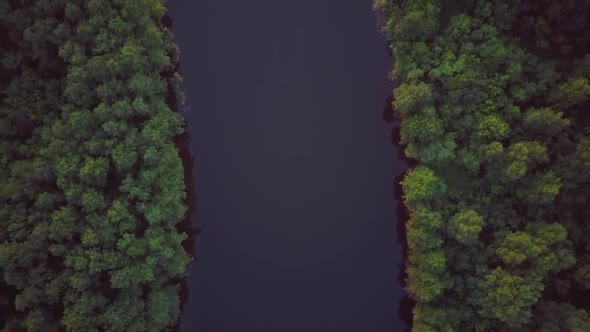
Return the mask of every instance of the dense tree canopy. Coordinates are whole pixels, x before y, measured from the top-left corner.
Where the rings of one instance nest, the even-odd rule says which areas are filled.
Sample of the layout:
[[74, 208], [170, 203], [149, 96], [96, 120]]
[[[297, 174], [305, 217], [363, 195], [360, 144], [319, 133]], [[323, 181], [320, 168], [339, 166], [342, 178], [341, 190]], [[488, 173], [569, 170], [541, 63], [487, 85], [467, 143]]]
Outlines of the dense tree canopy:
[[419, 165], [408, 172], [401, 184], [410, 218], [407, 222], [408, 259], [407, 290], [416, 301], [413, 325], [414, 331], [586, 331], [590, 329], [590, 307], [587, 300], [590, 296], [590, 208], [590, 115], [590, 6], [588, 1], [578, 0], [534, 1], [464, 0], [377, 0], [374, 7], [385, 16], [384, 30], [388, 35], [396, 62], [393, 74], [403, 82], [394, 91], [394, 111], [401, 119], [401, 143], [405, 145], [407, 156], [417, 160]]
[[180, 244], [187, 236], [176, 229], [185, 214], [183, 166], [172, 138], [183, 131], [183, 119], [170, 108], [178, 83], [176, 74], [177, 51], [168, 30], [160, 23], [166, 9], [162, 0], [43, 0], [39, 1], [5, 1], [0, 5], [2, 48], [0, 123], [0, 291], [0, 311], [11, 313], [0, 318], [5, 331], [23, 330], [38, 331], [160, 331], [175, 324], [179, 311], [178, 278], [184, 271], [189, 257]]

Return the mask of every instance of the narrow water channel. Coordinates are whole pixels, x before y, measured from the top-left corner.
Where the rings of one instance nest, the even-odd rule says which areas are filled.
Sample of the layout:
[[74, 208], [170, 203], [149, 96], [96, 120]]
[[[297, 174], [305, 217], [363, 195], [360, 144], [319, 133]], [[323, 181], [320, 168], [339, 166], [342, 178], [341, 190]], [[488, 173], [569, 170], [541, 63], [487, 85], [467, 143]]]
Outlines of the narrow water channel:
[[399, 266], [402, 255], [397, 232], [398, 206], [394, 183], [406, 167], [391, 139], [392, 125], [384, 120], [383, 109], [392, 87], [386, 76], [392, 67], [384, 38], [379, 34], [369, 0], [192, 0], [168, 0], [175, 38], [180, 50], [191, 150], [194, 159], [195, 211], [191, 221], [202, 230], [196, 240], [195, 262], [188, 269], [188, 299], [184, 306], [180, 326], [182, 331], [213, 332], [375, 332], [404, 330], [399, 310], [402, 288], [399, 282]]

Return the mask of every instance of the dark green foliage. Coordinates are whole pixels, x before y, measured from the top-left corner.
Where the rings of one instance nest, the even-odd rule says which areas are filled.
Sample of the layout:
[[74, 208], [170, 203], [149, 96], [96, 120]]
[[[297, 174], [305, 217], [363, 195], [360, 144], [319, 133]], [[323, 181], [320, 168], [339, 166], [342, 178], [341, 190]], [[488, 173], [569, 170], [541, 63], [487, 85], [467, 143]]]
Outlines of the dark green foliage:
[[419, 161], [419, 166], [409, 171], [401, 183], [410, 217], [407, 223], [408, 257], [407, 290], [417, 302], [414, 312], [414, 331], [585, 331], [589, 329], [590, 263], [590, 208], [590, 118], [587, 113], [590, 106], [590, 4], [582, 0], [533, 1], [443, 0], [377, 0], [374, 7], [386, 16], [384, 30], [390, 39], [396, 63], [393, 75], [404, 82], [394, 90], [394, 111], [401, 119], [401, 143], [406, 145], [406, 155]]
[[162, 331], [175, 324], [179, 313], [178, 278], [184, 271], [189, 257], [180, 244], [186, 237], [175, 228], [185, 215], [183, 167], [172, 138], [182, 132], [183, 119], [167, 106], [168, 91], [178, 91], [178, 75], [174, 75], [177, 51], [169, 33], [160, 22], [165, 9], [163, 0], [112, 1], [102, 0], [6, 1], [0, 5], [2, 48], [0, 123], [0, 205], [0, 289], [15, 294], [13, 299], [0, 296], [0, 311], [11, 313], [1, 317], [4, 330], [57, 331]]

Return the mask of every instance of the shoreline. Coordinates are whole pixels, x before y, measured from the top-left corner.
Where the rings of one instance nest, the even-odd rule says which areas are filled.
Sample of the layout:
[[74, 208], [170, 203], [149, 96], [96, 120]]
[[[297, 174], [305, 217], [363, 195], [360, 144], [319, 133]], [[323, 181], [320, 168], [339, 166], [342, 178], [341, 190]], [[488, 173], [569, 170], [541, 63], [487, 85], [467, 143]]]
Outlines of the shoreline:
[[[194, 187], [194, 178], [193, 174], [194, 160], [189, 148], [190, 136], [187, 124], [185, 119], [183, 126], [183, 133], [173, 136], [173, 141], [183, 165], [183, 175], [185, 190], [185, 196], [183, 202], [187, 209], [183, 218], [177, 225], [176, 229], [180, 232], [186, 234], [187, 238], [181, 242], [186, 253], [191, 257], [186, 267], [194, 262], [195, 239], [199, 231], [193, 227], [192, 218], [194, 211], [195, 192]], [[171, 71], [162, 73], [162, 77], [167, 81], [166, 103], [171, 110], [182, 115], [179, 105], [179, 100], [178, 93], [180, 89], [178, 82], [174, 82], [175, 74], [180, 77], [180, 64], [179, 51], [174, 40], [173, 27], [173, 19], [166, 13], [160, 21], [161, 27], [175, 45], [176, 49], [175, 54], [170, 54], [171, 62], [173, 68]], [[179, 287], [178, 292], [180, 301], [179, 314], [176, 324], [172, 327], [174, 331], [179, 331], [180, 327], [180, 319], [182, 315], [184, 305], [188, 299], [188, 286], [186, 272], [182, 276], [178, 277], [176, 281]]]

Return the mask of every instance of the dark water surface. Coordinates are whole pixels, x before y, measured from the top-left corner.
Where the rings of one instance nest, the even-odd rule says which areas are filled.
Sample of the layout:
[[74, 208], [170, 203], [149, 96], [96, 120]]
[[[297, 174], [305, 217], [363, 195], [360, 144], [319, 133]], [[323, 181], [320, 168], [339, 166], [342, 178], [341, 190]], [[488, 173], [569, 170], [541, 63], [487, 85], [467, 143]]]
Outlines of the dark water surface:
[[216, 332], [365, 332], [402, 331], [403, 325], [398, 312], [402, 291], [399, 281], [399, 264], [402, 255], [396, 228], [398, 203], [394, 197], [394, 181], [405, 170], [406, 162], [398, 159], [399, 150], [390, 141], [392, 126], [383, 119], [383, 107], [392, 87], [386, 77], [393, 63], [386, 51], [386, 41], [378, 32], [370, 0], [191, 0], [170, 0], [168, 4], [175, 36], [181, 52], [181, 67], [189, 112], [186, 116], [191, 138], [190, 148], [194, 157], [196, 202], [193, 223], [203, 230], [196, 240], [196, 261], [188, 269], [188, 297], [181, 319], [181, 331]]

